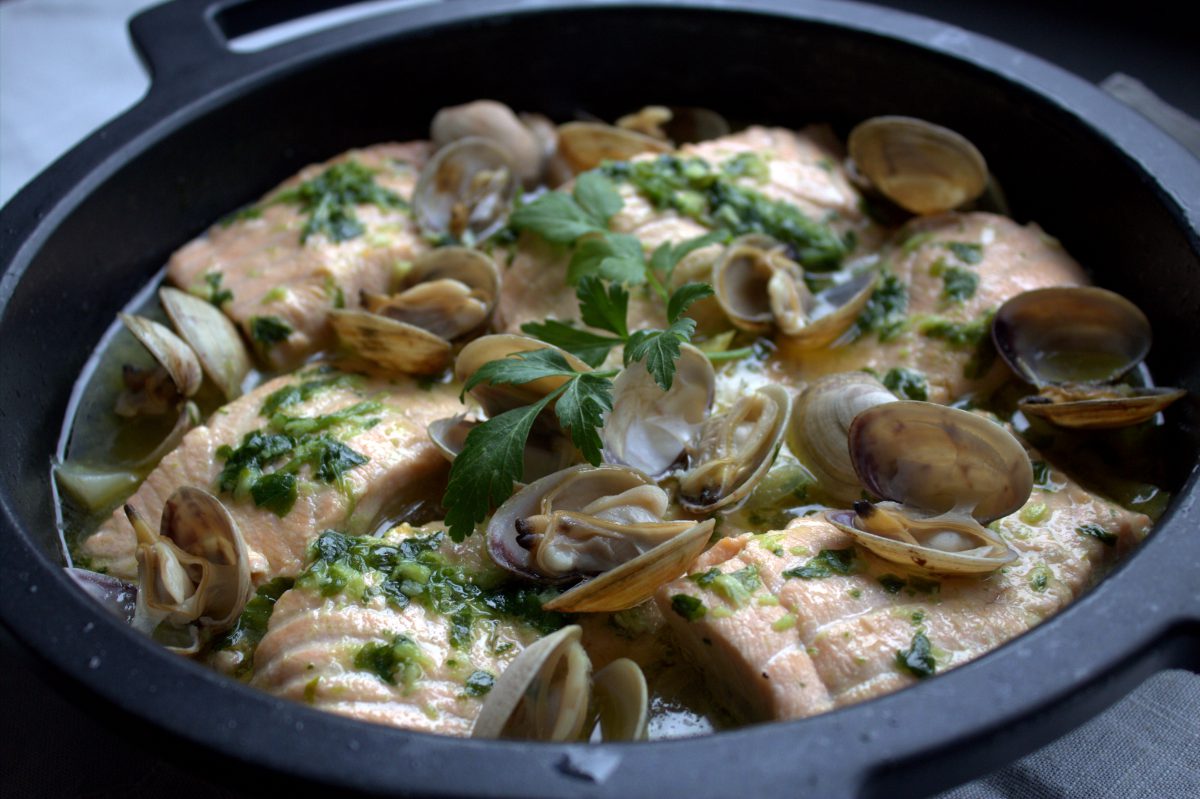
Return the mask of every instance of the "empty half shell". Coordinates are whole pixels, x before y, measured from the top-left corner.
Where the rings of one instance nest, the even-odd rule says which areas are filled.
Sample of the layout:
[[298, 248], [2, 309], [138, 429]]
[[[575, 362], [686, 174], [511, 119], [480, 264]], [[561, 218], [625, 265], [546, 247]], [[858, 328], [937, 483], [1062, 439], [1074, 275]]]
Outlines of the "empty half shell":
[[330, 321], [341, 344], [351, 353], [386, 374], [400, 375], [404, 374], [427, 375], [440, 373], [450, 365], [452, 347], [448, 341], [419, 327], [362, 310], [336, 309], [329, 312]]
[[397, 292], [389, 296], [364, 294], [364, 306], [368, 311], [421, 328], [447, 340], [453, 340], [480, 327], [490, 316], [495, 306], [500, 286], [500, 272], [494, 260], [488, 255], [478, 250], [462, 247], [448, 246], [431, 250], [414, 260]]
[[141, 316], [119, 313], [118, 316], [126, 327], [150, 353], [156, 361], [166, 372], [179, 395], [183, 397], [193, 396], [200, 387], [203, 377], [201, 365], [191, 347], [170, 329], [159, 323]]

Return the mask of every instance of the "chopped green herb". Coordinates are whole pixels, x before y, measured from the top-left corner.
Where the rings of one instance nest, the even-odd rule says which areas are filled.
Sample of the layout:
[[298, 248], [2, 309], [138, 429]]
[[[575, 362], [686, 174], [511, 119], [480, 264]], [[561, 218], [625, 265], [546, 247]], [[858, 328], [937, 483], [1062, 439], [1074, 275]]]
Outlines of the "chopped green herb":
[[1033, 477], [1035, 486], [1044, 487], [1050, 485], [1049, 475], [1051, 466], [1045, 461], [1039, 460], [1032, 461]]
[[910, 623], [915, 626], [920, 625], [925, 619], [925, 612], [922, 610], [918, 610], [911, 613], [909, 619]]
[[977, 243], [957, 242], [948, 242], [943, 245], [949, 250], [962, 262], [969, 265], [977, 265], [982, 261], [983, 255], [983, 245]]
[[283, 472], [276, 472], [259, 477], [249, 490], [256, 506], [265, 508], [280, 517], [286, 516], [292, 508], [297, 498], [297, 486], [295, 474]]
[[259, 587], [248, 602], [232, 628], [213, 643], [211, 648], [215, 651], [230, 650], [240, 655], [232, 675], [245, 682], [253, 675], [253, 657], [258, 644], [266, 633], [269, 620], [276, 602], [282, 594], [293, 586], [294, 580], [290, 577], [277, 577]]
[[864, 308], [856, 320], [854, 329], [856, 338], [871, 333], [876, 333], [880, 341], [889, 341], [895, 339], [904, 329], [907, 319], [908, 293], [906, 285], [893, 272], [885, 272]]
[[822, 579], [838, 575], [850, 575], [857, 569], [856, 555], [854, 547], [847, 548], [834, 550], [826, 549], [820, 550], [819, 554], [802, 565], [784, 571], [782, 575], [786, 578], [815, 579]]
[[728, 178], [749, 177], [760, 183], [765, 182], [770, 176], [768, 166], [761, 156], [752, 152], [742, 152], [724, 161], [720, 166], [721, 174]]
[[250, 328], [252, 340], [267, 346], [286, 340], [294, 331], [291, 325], [277, 316], [253, 316], [250, 320]]
[[262, 209], [257, 206], [247, 206], [223, 217], [218, 223], [221, 228], [227, 228], [238, 222], [251, 220], [261, 218], [262, 214]]
[[894, 574], [888, 573], [880, 575], [877, 579], [880, 584], [886, 593], [891, 594], [898, 594], [905, 586], [907, 581]]
[[1019, 515], [1020, 520], [1026, 524], [1035, 525], [1044, 520], [1047, 516], [1049, 511], [1048, 506], [1044, 503], [1036, 502], [1029, 504], [1022, 508]]
[[991, 320], [991, 313], [972, 321], [958, 322], [939, 316], [928, 316], [921, 319], [918, 325], [919, 332], [927, 337], [941, 339], [956, 347], [977, 347], [990, 330]]
[[385, 643], [369, 643], [361, 647], [354, 656], [353, 663], [355, 668], [373, 673], [383, 681], [391, 685], [401, 684], [410, 690], [426, 669], [432, 666], [433, 662], [418, 644], [406, 635], [400, 634]]
[[941, 586], [940, 582], [913, 575], [909, 577], [908, 586], [912, 592], [924, 594], [935, 594], [940, 593]]
[[910, 647], [905, 650], [897, 650], [896, 663], [899, 668], [920, 679], [926, 678], [934, 675], [936, 671], [936, 662], [932, 653], [930, 642], [923, 632], [918, 631], [914, 634]]
[[677, 614], [687, 620], [693, 622], [702, 618], [706, 615], [707, 609], [702, 601], [689, 595], [683, 594], [677, 594], [672, 596], [671, 601], [672, 610]]
[[309, 216], [301, 231], [301, 243], [306, 242], [313, 234], [324, 234], [331, 242], [338, 243], [358, 237], [366, 230], [354, 211], [356, 205], [372, 204], [384, 209], [406, 210], [408, 205], [399, 195], [378, 185], [372, 171], [358, 162], [351, 160], [332, 165], [315, 177], [297, 186], [284, 190], [267, 201], [271, 204], [293, 203], [300, 206], [301, 212]]
[[1115, 545], [1118, 541], [1117, 535], [1096, 524], [1089, 523], [1077, 527], [1076, 532], [1081, 535], [1094, 538], [1098, 540], [1105, 545], [1110, 547]]
[[942, 293], [942, 299], [951, 302], [962, 302], [974, 296], [980, 281], [979, 274], [956, 266], [949, 266], [944, 270], [942, 277], [944, 285]]
[[1048, 567], [1044, 564], [1039, 564], [1030, 572], [1029, 583], [1031, 590], [1040, 593], [1044, 592], [1048, 586], [1049, 582], [1052, 578], [1052, 574]]
[[742, 608], [749, 602], [752, 592], [760, 587], [761, 583], [756, 566], [751, 565], [730, 573], [718, 573], [712, 580], [709, 587], [737, 608]]
[[465, 692], [468, 696], [477, 697], [483, 696], [490, 692], [495, 683], [495, 676], [490, 672], [483, 670], [476, 670], [469, 675], [464, 684]]
[[885, 375], [882, 381], [885, 387], [903, 399], [928, 401], [928, 385], [925, 377], [921, 372], [903, 367], [892, 367]]
[[210, 303], [219, 308], [225, 303], [234, 300], [234, 295], [231, 291], [222, 287], [223, 273], [215, 271], [206, 273], [203, 278], [205, 283], [208, 287], [208, 295], [206, 298]]
[[[615, 180], [628, 180], [657, 208], [672, 208], [710, 227], [725, 229], [734, 237], [750, 233], [763, 233], [784, 244], [806, 269], [817, 271], [837, 268], [846, 252], [846, 244], [830, 226], [811, 219], [790, 203], [770, 199], [757, 192], [739, 185], [726, 174], [714, 169], [701, 159], [662, 155], [655, 159], [632, 162], [608, 163], [600, 169]], [[749, 161], [739, 167], [730, 165], [730, 169], [747, 168]]]
[[777, 632], [782, 632], [795, 627], [797, 622], [796, 616], [789, 614], [785, 614], [771, 624], [772, 629]]

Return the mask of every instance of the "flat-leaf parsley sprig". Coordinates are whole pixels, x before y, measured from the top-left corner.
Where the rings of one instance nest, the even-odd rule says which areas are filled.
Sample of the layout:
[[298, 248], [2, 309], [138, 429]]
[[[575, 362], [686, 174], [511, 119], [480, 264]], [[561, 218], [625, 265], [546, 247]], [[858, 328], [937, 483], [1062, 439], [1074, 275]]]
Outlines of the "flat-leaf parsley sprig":
[[525, 446], [535, 420], [552, 402], [559, 423], [591, 464], [600, 465], [602, 443], [598, 432], [604, 413], [612, 409], [612, 372], [576, 372], [559, 352], [547, 349], [521, 353], [484, 364], [464, 385], [463, 393], [484, 381], [493, 385], [521, 385], [546, 377], [566, 377], [565, 382], [537, 402], [505, 412], [486, 421], [471, 430], [453, 464], [443, 502], [447, 510], [445, 520], [454, 541], [462, 541], [473, 532], [475, 524], [483, 520], [492, 505], [499, 505], [512, 494], [513, 484], [522, 478]]

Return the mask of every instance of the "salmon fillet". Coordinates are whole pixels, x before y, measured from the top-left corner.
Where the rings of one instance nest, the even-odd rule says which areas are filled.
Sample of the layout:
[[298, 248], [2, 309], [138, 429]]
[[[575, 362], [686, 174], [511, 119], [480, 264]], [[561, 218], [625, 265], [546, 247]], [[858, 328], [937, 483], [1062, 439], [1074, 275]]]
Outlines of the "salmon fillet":
[[[366, 721], [457, 736], [467, 736], [487, 694], [481, 687], [471, 691], [470, 677], [482, 671], [495, 678], [528, 643], [539, 637], [537, 631], [517, 620], [493, 619], [474, 625], [469, 641], [455, 646], [451, 641], [452, 618], [415, 599], [400, 609], [382, 593], [363, 600], [341, 595], [323, 596], [321, 591], [303, 585], [303, 577], [295, 587], [282, 595], [274, 606], [267, 632], [255, 651], [253, 685], [278, 696], [309, 703], [315, 708]], [[475, 535], [458, 545], [443, 537], [436, 550], [445, 562], [484, 583], [500, 577], [483, 551], [483, 537]], [[407, 679], [366, 665], [362, 659], [364, 647], [385, 648], [393, 645], [398, 636], [405, 636], [418, 667]], [[398, 543], [422, 532], [403, 524], [384, 537], [388, 543]], [[368, 585], [377, 586], [387, 575], [374, 569], [365, 574]]]
[[427, 248], [408, 211], [369, 204], [356, 205], [353, 210], [365, 232], [339, 243], [318, 232], [301, 241], [308, 217], [297, 203], [270, 204], [272, 196], [314, 178], [335, 164], [354, 161], [374, 172], [375, 183], [408, 201], [430, 149], [428, 143], [384, 144], [347, 152], [325, 163], [308, 166], [267, 195], [255, 214], [217, 225], [176, 252], [168, 262], [168, 279], [179, 287], [204, 294], [209, 290], [207, 281], [220, 280], [219, 289], [230, 292], [233, 298], [220, 306], [253, 342], [256, 319], [278, 319], [293, 331], [278, 342], [257, 340], [257, 348], [273, 371], [293, 369], [313, 353], [326, 348], [333, 339], [327, 311], [335, 307], [359, 307], [361, 292], [386, 292], [397, 268]]
[[[912, 221], [896, 235], [893, 245], [883, 251], [881, 262], [904, 286], [907, 297], [907, 318], [893, 339], [872, 330], [851, 343], [820, 350], [799, 350], [784, 336], [777, 337], [778, 351], [765, 372], [779, 382], [796, 385], [830, 373], [870, 368], [882, 374], [896, 366], [920, 371], [928, 383], [928, 400], [947, 404], [972, 391], [983, 390], [1003, 380], [1007, 373], [997, 360], [989, 364], [980, 360], [979, 343], [990, 346], [988, 315], [1014, 295], [1037, 288], [1087, 284], [1083, 270], [1055, 240], [1045, 235], [1036, 225], [1022, 226], [1005, 217], [984, 213], [950, 214]], [[977, 281], [969, 296], [956, 300], [945, 296], [956, 274], [960, 280]], [[974, 322], [973, 341], [955, 341], [954, 334]]]
[[[217, 451], [223, 446], [237, 448], [247, 433], [265, 428], [269, 421], [261, 413], [265, 401], [276, 392], [317, 380], [337, 381], [306, 399], [281, 409], [291, 417], [315, 417], [340, 411], [365, 401], [378, 401], [381, 407], [369, 416], [380, 420], [366, 428], [353, 427], [338, 437], [347, 447], [369, 460], [344, 472], [341, 487], [313, 479], [310, 466], [302, 466], [297, 501], [283, 517], [247, 499], [235, 500], [226, 492], [219, 493], [246, 538], [255, 583], [300, 571], [308, 542], [324, 529], [333, 528], [361, 533], [367, 531], [390, 506], [436, 486], [447, 470], [446, 461], [427, 438], [426, 424], [461, 410], [453, 389], [441, 386], [421, 388], [411, 379], [383, 380], [326, 371], [316, 376], [310, 371], [276, 378], [214, 412], [206, 424], [189, 431], [175, 450], [165, 456], [128, 501], [156, 530], [167, 498], [182, 485], [198, 486], [217, 493], [217, 481], [225, 462]], [[115, 576], [136, 579], [135, 534], [122, 509], [118, 509], [81, 547], [92, 568], [103, 568]]]
[[[927, 636], [939, 672], [969, 661], [1054, 615], [1097, 580], [1107, 567], [1140, 542], [1150, 528], [1150, 520], [1089, 493], [1052, 468], [1047, 484], [1036, 488], [1022, 511], [999, 521], [1000, 534], [1018, 554], [1018, 560], [984, 578], [915, 579], [897, 566], [853, 545], [852, 537], [820, 518], [796, 519], [781, 531], [721, 540], [697, 561], [692, 576], [714, 569], [741, 581], [745, 590], [731, 595], [710, 579], [706, 588], [686, 576], [661, 588], [655, 596], [681, 647], [711, 684], [721, 688], [727, 708], [749, 722], [805, 717], [877, 696], [915, 682], [917, 678], [897, 664], [897, 653], [911, 649], [917, 631]], [[824, 550], [853, 552], [848, 575], [833, 570], [825, 577], [788, 577], [785, 572], [808, 564]], [[676, 599], [680, 594], [701, 602], [705, 614], [690, 621], [682, 613], [691, 601]]]
[[[743, 177], [739, 181], [770, 198], [789, 202], [814, 219], [832, 218], [835, 229], [863, 229], [866, 223], [858, 207], [858, 195], [850, 186], [841, 167], [841, 155], [831, 134], [824, 128], [811, 128], [798, 133], [780, 128], [751, 127], [736, 134], [681, 148], [682, 157], [700, 157], [714, 166], [741, 153], [752, 152], [763, 156], [770, 175], [762, 184]], [[522, 323], [547, 319], [579, 320], [575, 290], [564, 281], [570, 254], [526, 234], [506, 272], [496, 311], [497, 328], [517, 333]], [[678, 243], [707, 234], [708, 228], [672, 209], [657, 210], [631, 185], [622, 182], [617, 187], [625, 206], [609, 223], [614, 232], [636, 235], [648, 253], [664, 242]], [[628, 317], [630, 329], [665, 326], [663, 303], [643, 288], [632, 291]], [[711, 266], [722, 250], [717, 244], [693, 252], [676, 267], [678, 279], [710, 281]]]

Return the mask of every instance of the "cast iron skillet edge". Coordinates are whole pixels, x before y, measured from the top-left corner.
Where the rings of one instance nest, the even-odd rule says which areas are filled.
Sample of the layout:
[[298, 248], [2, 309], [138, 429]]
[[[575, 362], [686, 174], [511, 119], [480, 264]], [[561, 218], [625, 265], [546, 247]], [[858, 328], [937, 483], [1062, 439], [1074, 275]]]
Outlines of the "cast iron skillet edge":
[[[0, 582], [6, 623], [54, 669], [131, 715], [165, 727], [184, 741], [214, 747], [228, 756], [310, 780], [347, 782], [358, 790], [385, 793], [399, 785], [430, 794], [539, 795], [641, 793], [668, 774], [672, 788], [696, 796], [728, 794], [730, 782], [692, 765], [737, 759], [739, 775], [754, 775], [758, 790], [825, 795], [916, 793], [943, 787], [1036, 747], [1110, 703], [1157, 669], [1176, 664], [1196, 668], [1199, 595], [1148, 597], [1137, 585], [1194, 586], [1200, 569], [1200, 547], [1183, 552], [1155, 536], [1118, 570], [1123, 579], [1086, 596], [1063, 614], [976, 662], [914, 689], [806, 721], [757, 727], [685, 742], [591, 748], [460, 741], [361, 725], [251, 691], [197, 666], [172, 660], [135, 633], [101, 617], [44, 556], [15, 534], [22, 526], [6, 498], [0, 498], [9, 534], [0, 539]], [[521, 14], [561, 8], [560, 4], [492, 2], [468, 6], [426, 7], [318, 34], [262, 53], [224, 56], [171, 62], [172, 54], [224, 51], [196, 22], [231, 4], [187, 1], [164, 5], [137, 18], [131, 27], [155, 80], [147, 99], [63, 158], [6, 207], [0, 258], [13, 266], [0, 283], [0, 302], [7, 300], [24, 266], [61, 219], [130, 155], [226, 98], [209, 96], [217, 88], [262, 82], [306, 58], [346, 50], [387, 30], [421, 29], [480, 19], [492, 13]], [[796, 16], [892, 36], [996, 70], [1012, 81], [1070, 101], [1080, 115], [1103, 110], [1103, 135], [1160, 178], [1164, 198], [1196, 244], [1196, 170], [1160, 171], [1179, 162], [1164, 135], [1073, 77], [1002, 46], [945, 26], [887, 11], [866, 22], [852, 5], [760, 3], [737, 4], [736, 9]], [[1087, 640], [1097, 666], [1076, 668], [1072, 648], [1081, 644], [1077, 620], [1106, 618], [1123, 636], [1094, 635]], [[1159, 528], [1200, 529], [1194, 475]], [[192, 696], [213, 699], [227, 711], [212, 718], [196, 718]], [[103, 635], [102, 645], [69, 652], [63, 641]], [[171, 46], [148, 45], [162, 25], [173, 31]], [[1001, 709], [980, 725], [978, 703]], [[734, 9], [733, 3], [697, 2], [691, 8]], [[145, 695], [156, 695], [153, 712], [146, 707]], [[12, 234], [28, 229], [23, 242]]]

